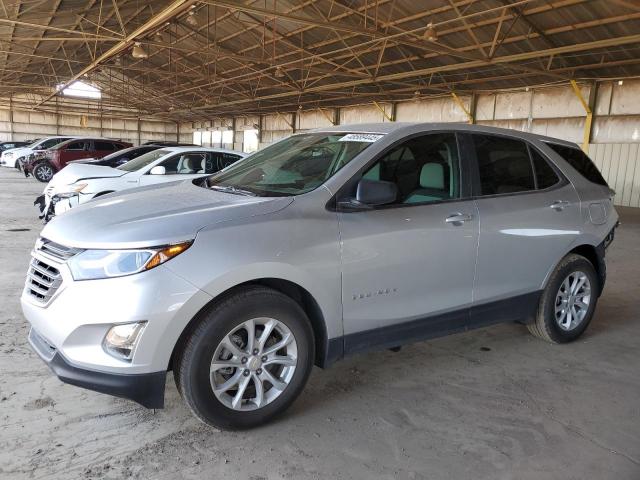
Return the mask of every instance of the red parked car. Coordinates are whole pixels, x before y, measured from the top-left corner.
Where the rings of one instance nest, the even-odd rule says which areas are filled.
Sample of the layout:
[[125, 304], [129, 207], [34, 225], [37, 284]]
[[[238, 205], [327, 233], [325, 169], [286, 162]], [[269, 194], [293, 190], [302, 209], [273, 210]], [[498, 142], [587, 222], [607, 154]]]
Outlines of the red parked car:
[[63, 142], [53, 147], [31, 155], [23, 166], [25, 176], [32, 174], [38, 181], [45, 182], [50, 181], [54, 174], [64, 167], [69, 162], [75, 160], [89, 158], [94, 158], [98, 159], [121, 149], [131, 147], [131, 143], [115, 140], [100, 138], [76, 138]]

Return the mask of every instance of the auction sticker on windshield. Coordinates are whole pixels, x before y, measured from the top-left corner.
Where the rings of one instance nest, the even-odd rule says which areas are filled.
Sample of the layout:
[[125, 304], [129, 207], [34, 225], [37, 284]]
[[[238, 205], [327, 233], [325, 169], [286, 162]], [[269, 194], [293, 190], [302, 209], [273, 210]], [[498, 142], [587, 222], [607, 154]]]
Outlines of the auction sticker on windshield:
[[358, 142], [367, 142], [372, 143], [378, 140], [384, 136], [381, 134], [377, 134], [351, 133], [353, 134], [348, 134], [339, 139], [339, 141]]

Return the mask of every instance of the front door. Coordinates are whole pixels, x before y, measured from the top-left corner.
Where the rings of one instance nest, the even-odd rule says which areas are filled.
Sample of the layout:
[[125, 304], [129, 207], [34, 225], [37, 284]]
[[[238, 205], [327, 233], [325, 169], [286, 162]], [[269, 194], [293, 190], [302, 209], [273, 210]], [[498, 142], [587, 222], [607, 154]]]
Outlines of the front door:
[[186, 152], [174, 155], [157, 165], [165, 168], [165, 174], [161, 175], [150, 174], [151, 168], [147, 174], [141, 176], [139, 182], [142, 186], [174, 181], [185, 180], [202, 176], [206, 173], [207, 167], [207, 163], [211, 163], [210, 156], [210, 152], [202, 151], [197, 151], [193, 152]]
[[343, 314], [346, 352], [362, 350], [374, 345], [393, 346], [465, 328], [468, 321], [468, 309], [471, 303], [478, 233], [478, 217], [473, 200], [467, 199], [461, 182], [460, 161], [455, 133], [431, 133], [412, 138], [388, 152], [364, 174], [364, 178], [394, 182], [399, 190], [395, 203], [370, 210], [338, 213], [342, 246], [343, 296]]

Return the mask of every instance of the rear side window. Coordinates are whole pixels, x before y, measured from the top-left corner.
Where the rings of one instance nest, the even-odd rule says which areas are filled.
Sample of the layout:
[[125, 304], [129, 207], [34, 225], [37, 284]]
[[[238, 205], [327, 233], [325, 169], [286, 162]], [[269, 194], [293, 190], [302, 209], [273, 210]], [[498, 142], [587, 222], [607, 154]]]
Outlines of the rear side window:
[[537, 189], [545, 189], [556, 185], [560, 180], [559, 176], [549, 164], [547, 160], [537, 151], [532, 148], [530, 150], [536, 175]]
[[585, 178], [590, 181], [599, 185], [608, 186], [608, 185], [596, 166], [586, 154], [581, 149], [549, 143], [547, 145], [565, 160]]
[[96, 152], [97, 151], [114, 151], [118, 149], [119, 149], [117, 145], [110, 142], [99, 141], [95, 141], [94, 143]]
[[493, 195], [535, 190], [534, 174], [526, 142], [508, 138], [486, 135], [472, 135], [478, 163], [481, 191], [481, 195]]
[[86, 144], [86, 143], [81, 141], [79, 142], [73, 142], [68, 144], [66, 148], [66, 150], [85, 150]]

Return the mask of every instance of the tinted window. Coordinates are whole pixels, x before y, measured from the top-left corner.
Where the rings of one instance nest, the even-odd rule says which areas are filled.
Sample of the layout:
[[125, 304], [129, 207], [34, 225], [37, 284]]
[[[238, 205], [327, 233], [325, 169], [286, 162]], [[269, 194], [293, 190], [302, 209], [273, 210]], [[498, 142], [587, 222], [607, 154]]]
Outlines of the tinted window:
[[119, 148], [117, 145], [110, 142], [100, 141], [94, 141], [95, 150], [98, 151], [113, 151], [118, 149]]
[[540, 189], [546, 189], [558, 183], [560, 179], [548, 162], [539, 152], [532, 148], [530, 150], [536, 174], [537, 188]]
[[85, 142], [72, 142], [67, 145], [66, 150], [85, 150]]
[[218, 157], [218, 168], [221, 169], [225, 168], [230, 165], [234, 163], [241, 158], [240, 156], [227, 153], [215, 153], [214, 155]]
[[52, 139], [46, 140], [39, 144], [37, 148], [40, 149], [47, 149], [59, 144], [63, 142], [64, 141], [69, 140], [69, 138], [54, 138]]
[[365, 173], [362, 177], [371, 180], [381, 180], [395, 183], [398, 190], [398, 196], [393, 204], [410, 204], [440, 201], [459, 197], [459, 168], [457, 144], [455, 135], [450, 133], [425, 135], [411, 139], [394, 148]]
[[477, 157], [482, 195], [490, 195], [521, 192], [535, 189], [534, 176], [527, 146], [524, 142], [513, 139], [484, 135], [472, 135]]
[[165, 174], [174, 174], [178, 173], [178, 169], [181, 159], [181, 155], [176, 155], [164, 161], [157, 165], [165, 167]]
[[565, 160], [585, 178], [590, 181], [600, 185], [608, 186], [598, 169], [588, 156], [581, 149], [570, 147], [549, 143], [547, 145]]

